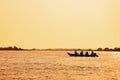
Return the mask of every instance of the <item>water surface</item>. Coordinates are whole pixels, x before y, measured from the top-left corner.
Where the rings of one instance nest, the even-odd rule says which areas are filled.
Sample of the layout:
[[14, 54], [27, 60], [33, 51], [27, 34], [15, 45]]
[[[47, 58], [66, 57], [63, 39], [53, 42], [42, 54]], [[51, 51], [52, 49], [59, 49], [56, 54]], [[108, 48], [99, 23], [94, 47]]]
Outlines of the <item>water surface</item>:
[[65, 53], [68, 52], [72, 52], [70, 51], [0, 51], [0, 80], [64, 80], [62, 79], [67, 80], [120, 80], [120, 55], [118, 52], [117, 54], [112, 52], [97, 52], [97, 54], [101, 57], [70, 57]]

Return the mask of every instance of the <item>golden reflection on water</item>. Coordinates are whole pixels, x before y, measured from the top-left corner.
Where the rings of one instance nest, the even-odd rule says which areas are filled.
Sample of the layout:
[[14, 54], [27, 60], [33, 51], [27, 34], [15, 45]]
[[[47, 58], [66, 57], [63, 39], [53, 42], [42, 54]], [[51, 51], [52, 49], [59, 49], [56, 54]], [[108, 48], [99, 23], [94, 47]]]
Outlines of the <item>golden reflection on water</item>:
[[120, 80], [120, 65], [119, 60], [120, 62], [120, 58], [119, 54], [115, 54], [113, 53], [111, 54], [103, 52], [97, 52], [97, 54], [101, 57], [93, 57], [95, 58], [89, 57], [69, 57], [66, 53], [66, 51], [0, 51], [0, 80], [64, 80], [62, 79], [69, 80], [80, 80], [78, 79], [85, 80]]

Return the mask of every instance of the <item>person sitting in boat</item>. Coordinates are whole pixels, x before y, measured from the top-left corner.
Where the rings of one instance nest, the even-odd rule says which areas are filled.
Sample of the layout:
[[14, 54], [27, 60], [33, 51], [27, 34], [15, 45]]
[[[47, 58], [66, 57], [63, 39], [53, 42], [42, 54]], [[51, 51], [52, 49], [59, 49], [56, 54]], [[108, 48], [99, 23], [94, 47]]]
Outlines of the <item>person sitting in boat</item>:
[[91, 56], [94, 56], [95, 54], [92, 50]]
[[99, 56], [95, 53], [94, 52], [94, 56], [98, 56], [97, 57]]
[[98, 58], [98, 55], [92, 51], [91, 56], [97, 56]]
[[86, 51], [85, 56], [89, 56], [89, 53], [87, 52]]
[[80, 56], [83, 56], [83, 51], [81, 51], [80, 54]]
[[77, 51], [75, 49], [75, 55], [78, 55]]

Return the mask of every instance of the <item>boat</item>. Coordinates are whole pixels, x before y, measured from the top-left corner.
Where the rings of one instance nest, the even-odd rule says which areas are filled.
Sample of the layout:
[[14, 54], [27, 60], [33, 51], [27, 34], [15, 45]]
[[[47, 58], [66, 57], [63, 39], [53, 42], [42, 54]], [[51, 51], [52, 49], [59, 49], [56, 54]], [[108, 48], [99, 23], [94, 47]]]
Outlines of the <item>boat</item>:
[[70, 56], [78, 56], [80, 55], [70, 53], [66, 53]]
[[67, 54], [72, 57], [100, 57], [95, 53], [92, 52], [89, 56], [88, 52], [86, 52], [86, 53], [81, 55], [81, 54], [70, 53], [68, 52]]

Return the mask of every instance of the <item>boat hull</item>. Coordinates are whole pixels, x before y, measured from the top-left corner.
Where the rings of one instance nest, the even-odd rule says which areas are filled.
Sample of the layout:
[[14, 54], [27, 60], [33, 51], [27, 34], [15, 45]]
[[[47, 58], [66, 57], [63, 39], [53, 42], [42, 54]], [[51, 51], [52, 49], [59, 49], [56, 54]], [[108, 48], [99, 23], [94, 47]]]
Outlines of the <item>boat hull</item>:
[[69, 53], [67, 53], [69, 56], [74, 57], [98, 57], [98, 55], [81, 55]]

